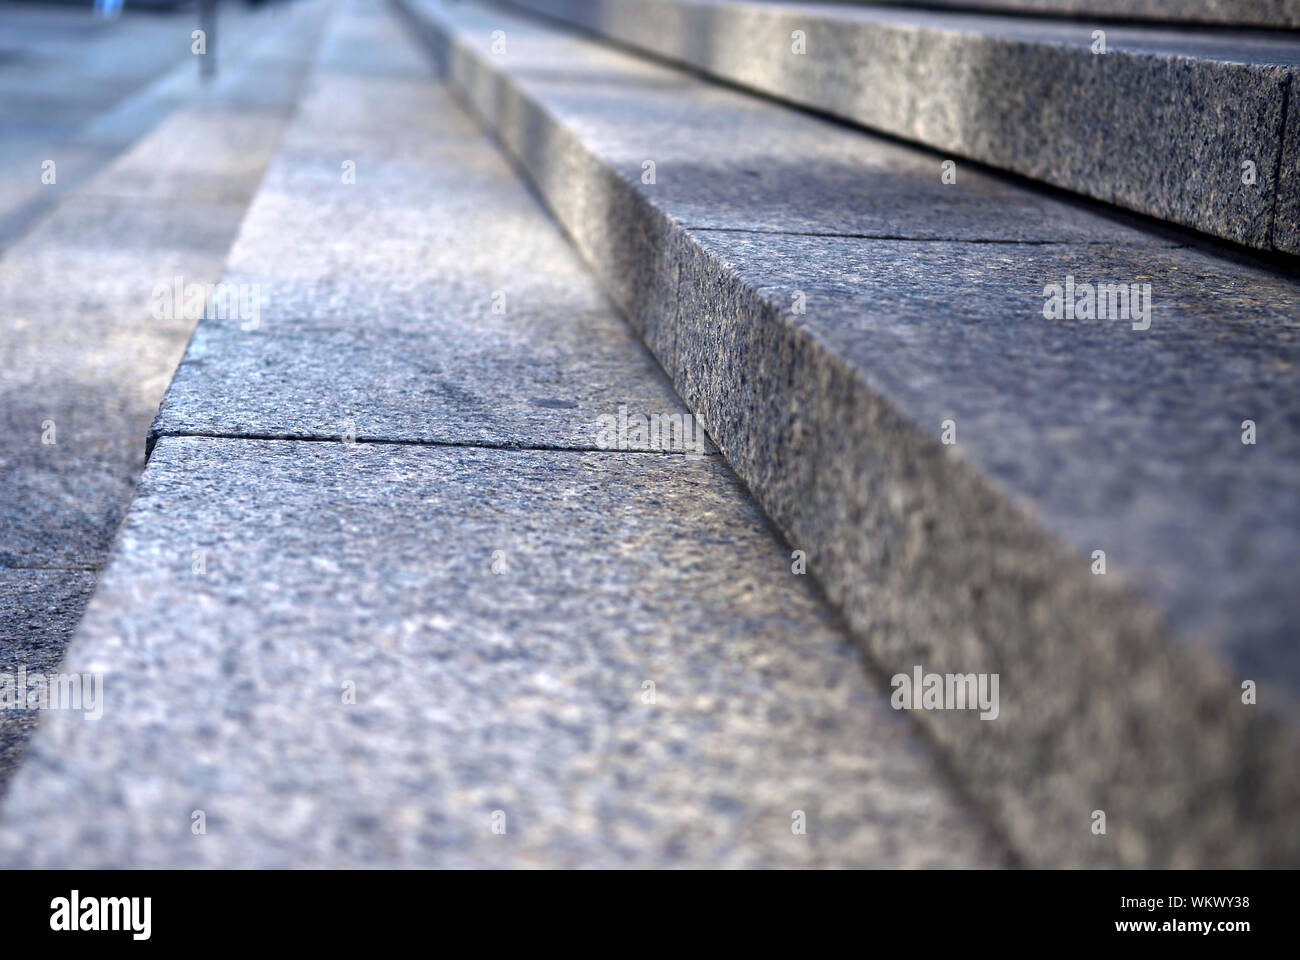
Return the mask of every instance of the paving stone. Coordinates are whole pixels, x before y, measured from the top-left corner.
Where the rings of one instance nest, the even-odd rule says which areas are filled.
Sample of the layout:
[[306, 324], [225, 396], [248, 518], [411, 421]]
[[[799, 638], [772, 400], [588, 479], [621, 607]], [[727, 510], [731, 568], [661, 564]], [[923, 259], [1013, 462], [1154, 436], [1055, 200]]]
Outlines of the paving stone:
[[147, 429], [194, 324], [182, 315], [160, 320], [152, 314], [154, 286], [178, 276], [214, 282], [242, 210], [236, 205], [204, 205], [75, 196], [0, 259], [0, 303], [9, 323], [0, 346], [0, 471], [6, 491], [0, 564], [97, 564], [103, 560], [142, 467]]
[[5, 533], [0, 545], [0, 565], [75, 565], [95, 569], [107, 554], [114, 533], [130, 501], [136, 477], [144, 465], [143, 433], [151, 416], [110, 384], [91, 382], [72, 371], [59, 382], [45, 378], [34, 386], [3, 383], [0, 394], [4, 409], [0, 422], [6, 432], [0, 442], [0, 481], [6, 490], [0, 517]]
[[[189, 198], [182, 189], [181, 195], [150, 200], [129, 196], [104, 196], [79, 192], [62, 204], [58, 216], [48, 218], [27, 235], [28, 247], [57, 248], [60, 253], [106, 256], [118, 251], [125, 257], [137, 255], [143, 251], [178, 249], [203, 249], [210, 246], [216, 236], [229, 234], [232, 224], [238, 224], [238, 210], [234, 203], [207, 203]], [[24, 249], [11, 252], [5, 259], [7, 277], [16, 287], [20, 278], [7, 276], [17, 271], [10, 264], [37, 260], [42, 254]], [[105, 173], [110, 182], [117, 175], [115, 167]], [[158, 142], [165, 139], [170, 131], [159, 130]], [[128, 171], [132, 165], [130, 157], [123, 157]]]
[[[0, 831], [0, 859], [8, 866], [984, 866], [1006, 863], [1005, 854], [935, 774], [922, 746], [872, 683], [807, 580], [790, 574], [789, 554], [719, 458], [164, 438], [155, 451], [108, 571], [63, 670], [105, 675], [102, 719], [51, 711], [10, 791]], [[206, 814], [206, 836], [191, 834], [191, 813]], [[791, 831], [795, 810], [807, 815], [807, 835]], [[493, 834], [493, 812], [504, 812], [505, 834]], [[356, 704], [342, 704], [346, 683], [355, 683]]]
[[169, 78], [169, 84], [157, 91], [159, 95], [178, 101], [218, 104], [228, 107], [248, 109], [290, 111], [299, 91], [302, 80], [302, 68], [295, 64], [266, 64], [238, 70], [219, 69], [214, 79], [206, 82], [198, 72], [181, 71]]
[[[764, 101], [682, 76], [675, 85], [650, 77], [645, 84], [601, 83], [606, 70], [587, 71], [567, 60], [566, 76], [547, 76], [548, 101], [592, 139], [583, 138], [623, 179], [640, 180], [647, 160], [655, 163], [654, 197], [664, 210], [690, 227], [754, 229], [766, 232], [809, 232], [924, 239], [976, 239], [1036, 242], [1055, 241], [1150, 242], [1125, 224], [1004, 182], [968, 164], [953, 185], [943, 183], [943, 157], [850, 131], [796, 111], [774, 111]], [[541, 140], [533, 148], [548, 154], [557, 176], [567, 165]], [[568, 59], [562, 55], [528, 64], [539, 72]]]
[[[155, 24], [134, 17], [88, 31], [80, 21], [59, 21], [55, 11], [41, 11], [35, 16], [25, 16], [11, 8], [0, 12], [0, 43], [7, 51], [18, 50], [20, 55], [0, 60], [0, 111], [6, 119], [0, 131], [0, 246], [9, 244], [27, 228], [41, 213], [68, 196], [78, 182], [111, 159], [116, 147], [83, 139], [80, 134], [88, 122], [112, 110], [115, 102], [126, 98], [181, 57], [159, 42], [164, 35]], [[55, 161], [56, 183], [42, 183], [43, 162]], [[73, 41], [63, 27], [71, 27]], [[115, 56], [102, 55], [109, 48]]]
[[[520, 0], [514, 5], [550, 15], [741, 85], [879, 130], [1250, 246], [1267, 247], [1271, 240], [1285, 97], [1300, 62], [1300, 46], [1290, 37], [1227, 36], [1208, 31], [1105, 27], [1106, 54], [1093, 53], [1095, 24], [971, 13], [850, 5], [817, 6], [677, 0], [629, 3], [615, 0]], [[526, 25], [494, 11], [482, 15], [520, 32]], [[1243, 184], [1243, 162], [1256, 163], [1256, 181]], [[801, 31], [806, 53], [794, 52], [795, 31]]]
[[[608, 303], [526, 192], [502, 177], [496, 190], [490, 184], [436, 180], [429, 166], [432, 202], [403, 205], [391, 201], [368, 206], [351, 198], [338, 199], [337, 187], [314, 203], [310, 193], [291, 198], [262, 193], [232, 253], [227, 283], [257, 283], [267, 302], [260, 322], [271, 327], [315, 328], [368, 326], [380, 330], [417, 332], [447, 322], [508, 324], [516, 313], [556, 310], [559, 336], [570, 324], [557, 314], [609, 312]], [[301, 238], [274, 261], [264, 254], [283, 236]], [[330, 228], [329, 242], [311, 241]], [[383, 307], [377, 312], [361, 313], [368, 304]], [[545, 271], [527, 269], [530, 264], [547, 264]]]
[[[602, 429], [624, 407], [629, 416], [682, 416], [685, 412], [666, 378], [512, 170], [444, 92], [429, 84], [340, 80], [323, 66], [242, 228], [224, 283], [259, 303], [258, 315], [203, 320], [164, 400], [152, 434], [338, 438], [351, 429], [358, 438], [594, 449]], [[401, 127], [398, 141], [366, 142], [371, 122], [346, 109], [335, 113], [328, 129], [341, 135], [349, 149], [305, 148], [302, 143], [328, 143], [316, 126], [343, 86], [384, 90], [382, 117], [423, 117], [423, 125]], [[696, 453], [711, 449], [701, 431], [669, 436], [668, 449]], [[629, 449], [661, 450], [664, 437], [628, 436]], [[343, 183], [340, 156], [354, 160], [356, 184]], [[424, 124], [444, 132], [430, 142]], [[356, 117], [355, 129], [339, 120]]]
[[443, 151], [465, 139], [472, 139], [483, 133], [476, 123], [463, 113], [445, 108], [452, 98], [436, 84], [426, 80], [397, 77], [357, 76], [345, 73], [318, 72], [312, 75], [298, 110], [299, 122], [286, 132], [284, 147], [321, 154], [331, 149], [357, 151], [376, 162], [401, 160], [428, 150]]
[[[301, 4], [293, 18], [237, 9], [223, 17], [222, 33], [231, 51], [223, 60], [223, 82], [214, 86], [202, 83], [190, 49], [192, 25], [183, 19], [129, 18], [107, 26], [92, 43], [80, 34], [74, 43], [43, 41], [40, 26], [23, 25], [26, 58], [10, 68], [0, 67], [0, 87], [20, 103], [30, 94], [48, 99], [48, 90], [58, 90], [71, 99], [74, 116], [46, 102], [30, 112], [29, 125], [6, 124], [0, 136], [0, 247], [14, 241], [44, 214], [85, 186], [84, 181], [111, 168], [121, 180], [115, 187], [100, 177], [94, 192], [107, 195], [170, 196], [181, 190], [202, 201], [238, 199], [239, 189], [227, 180], [203, 182], [200, 176], [203, 163], [236, 166], [242, 157], [245, 169], [265, 168], [264, 143], [251, 118], [241, 117], [225, 144], [196, 127], [172, 126], [170, 143], [144, 139], [154, 127], [177, 111], [202, 105], [190, 114], [192, 124], [221, 122], [231, 108], [263, 112], [268, 127], [283, 127], [283, 114], [291, 107], [303, 69], [302, 51], [313, 48], [322, 7]], [[145, 146], [130, 165], [113, 167], [116, 155], [140, 142]], [[241, 106], [236, 96], [242, 85], [257, 87], [256, 106]], [[45, 160], [56, 161], [56, 184], [40, 182]], [[267, 60], [277, 73], [276, 85], [266, 82]], [[206, 150], [183, 149], [203, 142]]]
[[[596, 449], [602, 444], [602, 428], [625, 407], [627, 415], [680, 417], [686, 412], [652, 358], [608, 307], [596, 313], [573, 314], [520, 308], [501, 324], [481, 314], [448, 318], [416, 334], [370, 327], [302, 331], [286, 326], [255, 333], [205, 322], [200, 325], [153, 428], [153, 436], [196, 433], [235, 436], [341, 437], [347, 431], [363, 440], [376, 439]], [[703, 433], [692, 428], [672, 435], [665, 449], [699, 453], [711, 448]], [[631, 449], [664, 450], [664, 440], [658, 436], [630, 437]]]
[[[1288, 638], [1297, 608], [1283, 571], [1296, 567], [1298, 507], [1288, 488], [1300, 455], [1296, 382], [1297, 286], [1283, 272], [1241, 255], [1172, 246], [1162, 234], [1145, 243], [959, 243], [696, 229], [657, 190], [619, 167], [627, 155], [603, 150], [637, 120], [637, 90], [655, 112], [659, 92], [635, 61], [621, 78], [628, 97], [623, 115], [573, 108], [570, 80], [538, 65], [597, 62], [608, 72], [623, 54], [474, 8], [413, 4], [456, 85], [511, 150], [743, 479], [795, 547], [806, 549], [831, 598], [884, 671], [1000, 672], [1009, 704], [996, 723], [965, 725], [957, 714], [924, 711], [918, 718], [1025, 857], [1042, 864], [1285, 865], [1300, 855], [1291, 844], [1300, 789], [1294, 765], [1297, 664]], [[1081, 281], [1151, 283], [1154, 306], [1149, 330], [1119, 321], [1044, 320], [1044, 285]], [[1242, 420], [1272, 423], [1269, 448], [1242, 445]], [[1093, 842], [1086, 814], [1104, 808], [1113, 824], [1106, 844]], [[1248, 679], [1268, 688], [1268, 706], [1243, 706], [1240, 683]], [[506, 24], [508, 55], [487, 52], [488, 23]], [[1094, 549], [1107, 550], [1107, 576], [1091, 573]], [[956, 446], [940, 442], [945, 418], [955, 420]], [[746, 141], [737, 137], [727, 163], [741, 163]]]

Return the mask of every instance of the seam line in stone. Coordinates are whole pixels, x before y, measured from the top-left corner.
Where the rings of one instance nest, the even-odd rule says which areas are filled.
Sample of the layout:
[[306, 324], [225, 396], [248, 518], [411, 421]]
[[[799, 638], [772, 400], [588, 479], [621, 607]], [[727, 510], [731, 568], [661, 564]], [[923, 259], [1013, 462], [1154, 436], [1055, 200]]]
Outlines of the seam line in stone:
[[[592, 446], [567, 446], [556, 444], [524, 444], [465, 441], [366, 437], [358, 436], [353, 442], [357, 444], [444, 447], [527, 452], [553, 452], [627, 454], [679, 457], [721, 456], [716, 450], [696, 454], [689, 451], [629, 450], [611, 449]], [[252, 433], [231, 434], [198, 432], [166, 432], [150, 437], [149, 453], [155, 448], [158, 441], [169, 438], [227, 439], [235, 440], [275, 441], [347, 444], [340, 437], [334, 436]]]
[[913, 237], [900, 235], [780, 230], [768, 230], [753, 228], [712, 227], [686, 225], [683, 229], [696, 232], [718, 232], [786, 236], [798, 236], [820, 238], [862, 239], [873, 240], [924, 243], [1024, 245], [1036, 246], [1129, 246], [1110, 241], [1100, 240], [1042, 240], [942, 237]]

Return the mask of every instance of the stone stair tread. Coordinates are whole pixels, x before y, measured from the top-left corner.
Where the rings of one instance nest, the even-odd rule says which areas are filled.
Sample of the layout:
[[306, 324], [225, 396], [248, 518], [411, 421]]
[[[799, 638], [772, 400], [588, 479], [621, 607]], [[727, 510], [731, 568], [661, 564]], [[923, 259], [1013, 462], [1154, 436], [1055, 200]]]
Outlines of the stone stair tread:
[[1225, 33], [1221, 29], [1178, 26], [1141, 26], [896, 6], [671, 0], [513, 0], [510, 6], [542, 14], [756, 91], [933, 148], [1254, 248], [1300, 254], [1300, 105], [1286, 93], [1294, 85], [1300, 58], [1300, 40], [1288, 33]]

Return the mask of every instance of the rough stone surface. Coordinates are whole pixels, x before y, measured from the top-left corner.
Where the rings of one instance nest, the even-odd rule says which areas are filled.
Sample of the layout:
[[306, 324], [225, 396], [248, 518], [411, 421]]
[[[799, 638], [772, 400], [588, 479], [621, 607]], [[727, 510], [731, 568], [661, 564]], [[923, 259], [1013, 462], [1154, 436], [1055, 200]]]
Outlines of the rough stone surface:
[[[22, 667], [36, 673], [55, 667], [90, 595], [143, 466], [147, 429], [195, 322], [182, 315], [155, 316], [152, 293], [157, 284], [216, 282], [246, 204], [264, 170], [293, 97], [284, 84], [252, 110], [217, 85], [200, 91], [183, 19], [126, 18], [121, 29], [106, 30], [104, 42], [88, 43], [82, 29], [95, 24], [86, 11], [64, 23], [72, 32], [50, 48], [35, 42], [15, 72], [0, 68], [1, 101], [19, 100], [23, 82], [75, 93], [86, 110], [32, 111], [28, 128], [5, 128], [6, 170], [39, 185], [41, 156], [56, 160], [57, 180], [38, 201], [27, 202], [0, 172], [0, 246], [8, 245], [0, 262], [0, 562], [0, 672], [11, 677]], [[233, 54], [223, 59], [223, 76], [231, 86], [278, 50], [286, 62], [301, 61], [297, 48], [315, 43], [310, 24], [324, 8], [305, 4], [312, 12], [283, 18], [248, 15], [237, 7], [224, 24]], [[36, 712], [0, 710], [0, 781], [6, 781], [38, 719]], [[184, 52], [184, 64], [141, 86], [173, 41]], [[36, 23], [63, 21], [59, 11], [41, 10]], [[0, 11], [0, 36], [17, 13]], [[140, 22], [160, 26], [140, 39]]]
[[[1106, 54], [1093, 54], [1093, 24], [957, 12], [840, 5], [788, 5], [685, 0], [520, 0], [514, 5], [550, 15], [736, 83], [882, 131], [1249, 246], [1269, 246], [1276, 193], [1286, 87], [1293, 82], [1300, 46], [1291, 38], [1227, 37], [1208, 31], [1106, 27]], [[1242, 183], [1242, 163], [1255, 162], [1257, 181]], [[792, 52], [794, 31], [803, 31], [807, 53]]]
[[[660, 369], [611, 308], [577, 315], [551, 309], [517, 308], [505, 324], [475, 315], [435, 324], [418, 333], [363, 328], [298, 330], [284, 324], [254, 334], [212, 323], [201, 323], [169, 393], [152, 435], [185, 434], [340, 438], [347, 430], [360, 439], [594, 448], [602, 444], [601, 428], [625, 406], [629, 415], [680, 416], [686, 412]], [[673, 435], [666, 449], [703, 451], [707, 448], [703, 432]], [[661, 450], [658, 438], [636, 436], [629, 449]]]
[[[789, 554], [720, 458], [433, 447], [163, 438], [154, 452], [113, 561], [65, 664], [64, 671], [106, 674], [103, 718], [51, 711], [10, 792], [0, 831], [0, 860], [8, 867], [563, 866], [989, 866], [1006, 857], [943, 785], [903, 718], [891, 710], [806, 578], [791, 575]], [[191, 835], [192, 811], [206, 814], [206, 836]], [[795, 810], [807, 815], [807, 835], [791, 831]], [[346, 683], [355, 683], [356, 704], [342, 703]], [[493, 834], [494, 811], [503, 812], [505, 834]]]
[[[940, 243], [689, 228], [673, 202], [602, 154], [638, 124], [637, 98], [656, 105], [659, 88], [631, 58], [493, 11], [419, 3], [410, 8], [429, 30], [455, 84], [510, 148], [742, 477], [794, 545], [807, 550], [826, 588], [887, 674], [911, 668], [1001, 673], [1008, 706], [999, 722], [965, 727], [957, 715], [932, 712], [919, 717], [1019, 848], [1035, 862], [1194, 865], [1295, 864], [1300, 788], [1294, 764], [1296, 661], [1290, 635], [1297, 607], [1284, 573], [1297, 565], [1297, 501], [1289, 491], [1300, 457], [1296, 338], [1300, 304], [1294, 282], [1246, 258], [1151, 243]], [[1154, 306], [1149, 331], [1117, 321], [1047, 321], [1043, 286], [1074, 274], [1081, 281], [1151, 283]], [[623, 111], [573, 108], [568, 78], [594, 62], [608, 72], [627, 59]], [[1240, 443], [1244, 419], [1272, 424], [1268, 445]], [[1096, 844], [1085, 822], [1098, 807], [1110, 814], [1110, 839]], [[1244, 707], [1239, 684], [1249, 678], [1270, 691], [1266, 705]], [[509, 53], [491, 55], [488, 24], [507, 30]], [[746, 138], [738, 136], [721, 166], [744, 163]], [[1107, 550], [1106, 576], [1090, 573], [1093, 549]], [[955, 420], [956, 446], [940, 444], [944, 419]]]
[[[211, 318], [201, 322], [154, 424], [153, 437], [171, 434], [339, 438], [349, 429], [361, 439], [586, 448], [610, 442], [600, 431], [625, 406], [630, 416], [681, 416], [685, 411], [666, 378], [514, 172], [448, 96], [427, 80], [373, 79], [351, 73], [342, 51], [368, 49], [358, 39], [323, 61], [243, 226], [224, 283], [264, 302], [257, 317]], [[702, 432], [627, 436], [628, 449], [710, 450]], [[343, 161], [354, 163], [356, 183], [343, 183]]]
[[[245, 208], [273, 153], [284, 116], [226, 101], [220, 91], [208, 91], [201, 105], [176, 106], [172, 115], [99, 174], [82, 184], [0, 258], [0, 312], [8, 321], [0, 337], [0, 473], [5, 490], [0, 565], [56, 564], [95, 567], [103, 560], [142, 466], [147, 429], [195, 322], [183, 315], [155, 316], [153, 292], [158, 284], [216, 283]], [[278, 50], [303, 73], [302, 50], [314, 47], [317, 34], [305, 27], [322, 16], [316, 9], [309, 19], [287, 17], [240, 58], [231, 57], [222, 74], [230, 83]]]
[[[0, 675], [16, 679], [23, 668], [30, 674], [56, 672], [66, 646], [94, 589], [96, 576], [91, 571], [10, 569], [0, 568]], [[38, 710], [0, 709], [0, 793], [4, 789], [24, 755], [26, 745], [42, 716]]]
[[[1291, 496], [1300, 457], [1300, 285], [1262, 269], [1226, 263], [1196, 251], [1094, 247], [871, 243], [832, 238], [711, 233], [701, 236], [692, 291], [719, 277], [705, 262], [728, 263], [728, 279], [754, 291], [776, 318], [801, 287], [808, 309], [795, 334], [815, 339], [906, 419], [935, 437], [947, 417], [957, 422], [956, 458], [976, 467], [1082, 555], [1104, 547], [1109, 564], [1155, 598], [1176, 630], [1206, 638], [1242, 677], [1265, 677], [1292, 697], [1300, 697], [1300, 649], [1291, 641], [1300, 601], [1292, 586], [1300, 560], [1300, 498]], [[714, 316], [711, 323], [678, 327], [675, 375], [685, 400], [711, 423], [741, 423], [762, 397], [766, 413], [779, 419], [783, 407], [829, 426], [840, 412], [818, 396], [764, 395], [756, 384], [780, 379], [763, 373], [753, 322]], [[1143, 277], [1155, 299], [1149, 331], [1115, 320], [1045, 320], [1043, 287], [1072, 275], [1097, 282]], [[752, 473], [782, 454], [782, 442], [769, 447], [746, 430], [727, 445]], [[810, 532], [828, 518], [792, 488], [780, 514], [797, 511]], [[684, 295], [682, 316], [706, 316], [719, 306], [713, 296]], [[1251, 447], [1240, 442], [1245, 419], [1268, 425], [1268, 440]], [[788, 373], [797, 353], [765, 358], [769, 369]], [[847, 532], [824, 527], [815, 534], [819, 542], [844, 542]], [[814, 432], [838, 445], [854, 442], [838, 430]], [[811, 456], [823, 472], [832, 448]]]
[[1300, 87], [1293, 86], [1288, 101], [1288, 115], [1281, 164], [1280, 184], [1274, 221], [1274, 233], [1273, 244], [1279, 249], [1293, 251], [1300, 250]]
[[0, 302], [10, 321], [0, 348], [0, 420], [0, 466], [6, 491], [0, 564], [101, 562], [142, 467], [147, 428], [194, 323], [183, 316], [161, 321], [152, 315], [153, 287], [182, 275], [189, 282], [216, 282], [223, 256], [238, 227], [241, 208], [234, 204], [214, 205], [75, 196], [0, 259]]

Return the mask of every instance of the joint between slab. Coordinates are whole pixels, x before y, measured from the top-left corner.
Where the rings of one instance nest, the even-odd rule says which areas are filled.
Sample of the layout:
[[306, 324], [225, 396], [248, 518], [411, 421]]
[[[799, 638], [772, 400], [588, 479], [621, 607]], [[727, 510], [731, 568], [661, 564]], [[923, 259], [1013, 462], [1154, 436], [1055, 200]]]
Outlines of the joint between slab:
[[166, 432], [150, 436], [147, 447], [146, 460], [151, 456], [159, 440], [179, 438], [320, 443], [440, 447], [482, 449], [503, 451], [579, 453], [628, 454], [675, 457], [722, 457], [714, 450], [701, 453], [671, 450], [628, 450], [555, 444], [488, 442], [372, 437], [357, 436], [354, 441], [346, 441], [336, 436], [253, 433]]
[[686, 225], [683, 229], [694, 232], [732, 233], [781, 236], [794, 236], [833, 239], [854, 239], [899, 242], [956, 244], [989, 244], [1015, 246], [1116, 246], [1112, 241], [1049, 240], [1000, 238], [923, 237], [902, 235], [782, 230], [765, 230], [761, 229]]

